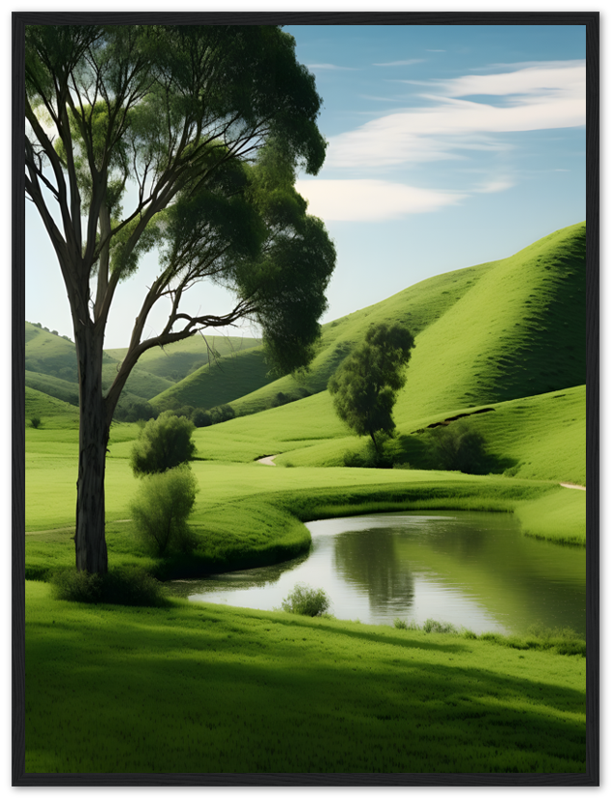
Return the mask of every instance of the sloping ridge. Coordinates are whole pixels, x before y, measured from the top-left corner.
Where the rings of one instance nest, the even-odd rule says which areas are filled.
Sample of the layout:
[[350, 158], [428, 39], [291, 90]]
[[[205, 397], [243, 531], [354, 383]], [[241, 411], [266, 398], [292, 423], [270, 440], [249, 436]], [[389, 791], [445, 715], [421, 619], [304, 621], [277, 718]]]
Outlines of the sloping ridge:
[[454, 306], [416, 337], [416, 346], [408, 369], [406, 386], [399, 398], [395, 416], [398, 421], [425, 414], [498, 402], [536, 395], [585, 383], [585, 224], [581, 223], [555, 232], [509, 258], [496, 262]]
[[552, 233], [508, 258], [436, 276], [406, 289], [388, 299], [323, 326], [321, 346], [307, 374], [297, 379], [288, 375], [231, 402], [237, 414], [250, 414], [269, 408], [276, 393], [295, 394], [300, 387], [312, 393], [323, 391], [332, 372], [360, 339], [371, 322], [404, 323], [417, 338], [407, 375], [407, 384], [396, 405], [396, 420], [416, 419], [421, 416], [534, 395], [585, 383], [585, 222]]

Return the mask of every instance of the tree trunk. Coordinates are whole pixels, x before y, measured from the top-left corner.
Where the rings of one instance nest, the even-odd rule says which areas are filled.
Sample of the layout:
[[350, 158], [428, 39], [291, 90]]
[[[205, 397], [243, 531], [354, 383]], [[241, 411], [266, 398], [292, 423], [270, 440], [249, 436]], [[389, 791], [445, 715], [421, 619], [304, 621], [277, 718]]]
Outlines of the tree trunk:
[[79, 428], [79, 458], [77, 494], [75, 545], [77, 570], [91, 573], [106, 574], [108, 567], [107, 550], [105, 536], [105, 490], [104, 485], [106, 453], [109, 436], [109, 427], [102, 390], [102, 350], [103, 338], [100, 330], [88, 320], [75, 335], [79, 374], [80, 423]]

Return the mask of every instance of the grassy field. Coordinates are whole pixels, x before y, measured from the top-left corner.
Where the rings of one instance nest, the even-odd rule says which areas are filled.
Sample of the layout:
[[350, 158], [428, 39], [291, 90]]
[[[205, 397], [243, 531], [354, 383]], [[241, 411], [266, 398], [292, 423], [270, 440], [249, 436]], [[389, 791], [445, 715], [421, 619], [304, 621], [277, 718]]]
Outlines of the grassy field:
[[418, 772], [583, 772], [585, 768], [585, 659], [531, 648], [529, 641], [470, 638], [295, 616], [173, 601], [169, 608], [91, 607], [52, 599], [48, 584], [27, 584], [26, 682], [26, 772], [341, 772], [345, 773]]
[[[585, 561], [585, 492], [559, 486], [563, 482], [585, 485], [584, 241], [585, 226], [562, 229], [511, 258], [435, 277], [379, 303], [324, 326], [319, 352], [308, 373], [271, 380], [258, 341], [236, 338], [196, 339], [144, 355], [129, 385], [129, 397], [153, 398], [155, 405], [208, 407], [229, 401], [241, 417], [193, 432], [198, 451], [190, 466], [200, 488], [190, 523], [197, 542], [192, 554], [154, 558], [134, 534], [129, 507], [139, 485], [128, 463], [138, 423], [112, 423], [106, 474], [107, 540], [111, 570], [138, 566], [159, 579], [185, 578], [282, 562], [308, 552], [311, 539], [304, 522], [331, 517], [400, 510], [468, 510], [513, 513], [527, 536], [521, 549], [528, 582], [521, 598], [494, 563], [458, 562], [451, 553], [428, 551], [431, 567], [451, 581], [473, 581], [478, 602], [505, 604], [505, 613], [522, 613], [537, 601], [538, 579], [552, 583], [551, 568], [532, 554], [545, 540], [567, 546], [563, 570], [575, 575]], [[74, 565], [74, 519], [78, 449], [78, 408], [61, 400], [74, 385], [74, 345], [65, 339], [28, 324], [26, 410], [27, 772], [582, 772], [585, 768], [585, 644], [543, 632], [522, 638], [435, 633], [167, 600], [164, 607], [88, 606], [56, 599], [47, 580]], [[329, 376], [373, 321], [403, 322], [416, 334], [416, 349], [395, 412], [397, 435], [384, 446], [389, 469], [364, 468], [369, 448], [337, 419], [326, 386]], [[462, 426], [483, 436], [489, 474], [476, 475], [437, 470], [432, 463], [431, 433]], [[109, 381], [126, 351], [107, 352], [104, 373]], [[275, 454], [274, 468], [255, 461]], [[269, 407], [310, 391], [296, 402]], [[208, 346], [217, 352], [209, 367]]]

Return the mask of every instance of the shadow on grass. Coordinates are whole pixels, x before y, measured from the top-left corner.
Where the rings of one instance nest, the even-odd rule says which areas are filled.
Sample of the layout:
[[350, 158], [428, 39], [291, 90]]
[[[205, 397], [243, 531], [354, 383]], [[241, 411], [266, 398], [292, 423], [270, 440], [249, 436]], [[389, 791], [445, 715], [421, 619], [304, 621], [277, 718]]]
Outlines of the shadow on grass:
[[[425, 433], [421, 435], [398, 435], [388, 446], [391, 460], [398, 465], [408, 464], [415, 469], [437, 470], [449, 468], [441, 464], [433, 447], [433, 434]], [[519, 461], [515, 459], [496, 455], [488, 452], [481, 447], [475, 455], [470, 470], [466, 470], [467, 474], [485, 475], [490, 474], [500, 474], [515, 467]]]
[[147, 612], [138, 624], [105, 611], [79, 625], [43, 626], [27, 639], [27, 748], [32, 754], [31, 771], [48, 756], [60, 771], [247, 772], [575, 772], [585, 770], [585, 695], [581, 691], [511, 674], [506, 666], [499, 671], [474, 664], [480, 658], [467, 650], [429, 645], [444, 656], [438, 660], [400, 640], [365, 632], [341, 631], [332, 625], [304, 626], [283, 620], [222, 615], [189, 613], [179, 610], [175, 616], [165, 611]]

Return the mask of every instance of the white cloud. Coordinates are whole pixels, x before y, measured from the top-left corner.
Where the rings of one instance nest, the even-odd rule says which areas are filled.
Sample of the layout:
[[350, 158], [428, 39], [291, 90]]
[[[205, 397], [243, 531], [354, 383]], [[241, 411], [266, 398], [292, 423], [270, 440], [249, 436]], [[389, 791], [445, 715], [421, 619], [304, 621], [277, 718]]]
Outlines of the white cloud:
[[478, 193], [494, 193], [506, 190], [516, 185], [514, 182], [508, 179], [493, 179], [482, 184], [473, 190]]
[[[583, 62], [571, 61], [523, 68], [514, 72], [462, 77], [444, 82], [436, 81], [429, 82], [430, 93], [419, 95], [426, 104], [397, 112], [372, 120], [355, 130], [331, 138], [326, 167], [358, 168], [365, 165], [376, 167], [458, 158], [458, 149], [487, 147], [497, 149], [497, 134], [581, 126], [585, 124], [585, 67]], [[461, 98], [477, 94], [507, 98], [504, 105], [470, 101]]]
[[497, 96], [514, 95], [528, 95], [585, 97], [586, 64], [582, 61], [563, 62], [545, 63], [541, 65], [530, 65], [514, 71], [485, 75], [470, 75], [447, 81], [433, 82], [442, 93], [450, 97], [459, 97], [471, 95], [493, 95]]
[[412, 214], [432, 212], [460, 201], [468, 196], [463, 194], [418, 188], [381, 180], [358, 179], [350, 180], [298, 180], [296, 184], [298, 192], [309, 201], [309, 213], [328, 221], [380, 222], [386, 220], [396, 219]]

